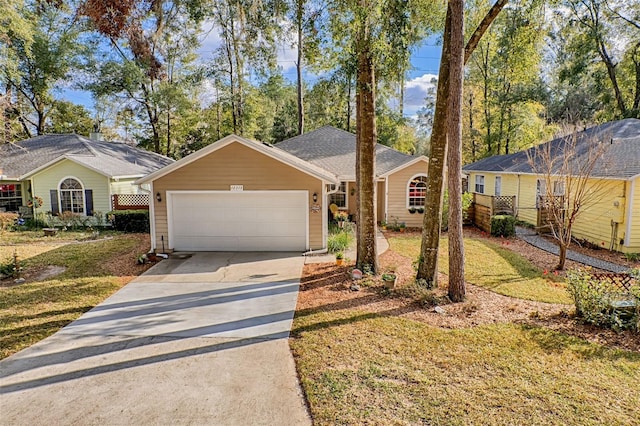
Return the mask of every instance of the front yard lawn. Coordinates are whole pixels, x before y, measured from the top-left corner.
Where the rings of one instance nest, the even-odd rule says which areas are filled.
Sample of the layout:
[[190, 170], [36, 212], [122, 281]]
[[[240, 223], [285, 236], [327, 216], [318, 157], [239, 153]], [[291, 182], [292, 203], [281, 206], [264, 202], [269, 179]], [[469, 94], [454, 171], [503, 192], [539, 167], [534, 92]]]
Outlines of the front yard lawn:
[[[351, 291], [350, 268], [326, 264], [305, 265], [290, 342], [299, 375], [315, 424], [384, 425], [501, 425], [505, 424], [568, 425], [638, 425], [640, 401], [640, 335], [627, 331], [619, 333], [582, 324], [571, 315], [569, 300], [560, 277], [546, 274], [527, 259], [541, 255], [523, 245], [513, 252], [507, 241], [473, 238], [465, 240], [468, 293], [465, 303], [448, 303], [440, 296], [446, 292], [446, 276], [441, 275], [440, 288], [431, 293], [412, 287], [409, 280], [414, 274], [411, 264], [418, 256], [419, 236], [392, 234], [388, 236], [391, 249], [380, 257], [381, 270], [394, 267], [404, 279], [400, 288], [389, 293], [375, 277], [360, 281], [360, 291]], [[447, 273], [445, 244], [440, 265], [441, 272]]]
[[379, 315], [350, 309], [325, 311], [320, 308], [296, 317], [290, 342], [315, 425], [360, 424], [499, 425], [508, 424], [567, 425], [610, 424], [626, 425], [637, 424], [640, 404], [640, 354], [608, 348], [541, 327], [513, 324], [502, 324], [450, 330], [438, 328], [416, 321], [393, 316]]
[[[491, 290], [497, 293], [518, 298], [543, 302], [571, 304], [572, 302], [561, 279], [556, 277], [552, 274], [540, 270], [518, 254], [487, 239], [465, 238], [464, 244], [465, 252], [465, 275], [466, 281]], [[395, 252], [413, 260], [418, 258], [420, 247], [420, 236], [397, 237], [388, 238], [391, 249]], [[439, 271], [446, 274], [448, 270], [448, 240], [442, 237], [439, 262]]]
[[[43, 270], [48, 267], [56, 266], [62, 272], [48, 279], [13, 285], [13, 280], [5, 280], [0, 283], [0, 360], [41, 340], [77, 318], [83, 313], [89, 310], [148, 268], [148, 265], [136, 265], [136, 259], [138, 255], [147, 251], [149, 247], [149, 236], [140, 234], [126, 234], [103, 240], [65, 245], [29, 258], [22, 262], [26, 272]], [[23, 246], [19, 246], [17, 251], [28, 250]]]

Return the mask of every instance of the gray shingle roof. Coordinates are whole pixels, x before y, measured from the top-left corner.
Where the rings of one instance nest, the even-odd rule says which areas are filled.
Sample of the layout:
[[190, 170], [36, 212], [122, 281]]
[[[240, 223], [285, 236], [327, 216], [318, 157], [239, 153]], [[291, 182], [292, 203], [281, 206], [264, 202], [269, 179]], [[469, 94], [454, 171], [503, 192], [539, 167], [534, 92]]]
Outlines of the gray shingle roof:
[[16, 179], [56, 160], [66, 157], [111, 177], [124, 176], [143, 176], [173, 162], [170, 158], [141, 149], [117, 142], [95, 141], [76, 134], [55, 134], [53, 135], [42, 135], [13, 144], [0, 145], [0, 168], [5, 176], [10, 179]]
[[[313, 131], [283, 141], [276, 144], [277, 147], [336, 175], [342, 180], [355, 180], [355, 162], [356, 140], [355, 134], [329, 126], [325, 126]], [[377, 143], [376, 150], [376, 175], [380, 176], [417, 158], [416, 157], [405, 154], [383, 145]]]
[[[626, 179], [640, 175], [640, 120], [629, 118], [592, 127], [572, 135], [555, 139], [539, 146], [543, 149], [549, 148], [553, 152], [561, 153], [564, 145], [575, 138], [577, 155], [576, 162], [580, 162], [589, 152], [589, 147], [596, 141], [604, 143], [604, 153], [598, 160], [592, 173], [593, 177]], [[511, 173], [534, 173], [529, 157], [534, 157], [536, 147], [531, 149], [512, 154], [489, 157], [463, 167], [464, 172], [479, 171], [489, 171]]]

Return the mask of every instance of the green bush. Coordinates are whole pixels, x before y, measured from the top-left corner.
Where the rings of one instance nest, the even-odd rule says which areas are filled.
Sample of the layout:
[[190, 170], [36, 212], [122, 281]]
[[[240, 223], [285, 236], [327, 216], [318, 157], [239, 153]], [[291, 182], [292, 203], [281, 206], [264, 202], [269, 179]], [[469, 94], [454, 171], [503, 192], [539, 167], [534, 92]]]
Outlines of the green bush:
[[[441, 230], [445, 231], [448, 230], [448, 191], [445, 190], [443, 197], [443, 202], [441, 216]], [[473, 203], [473, 194], [466, 192], [465, 191], [462, 195], [463, 220], [467, 219], [468, 210]]]
[[112, 224], [114, 229], [122, 232], [135, 233], [149, 233], [149, 214], [148, 210], [116, 210], [107, 214]]
[[515, 230], [516, 220], [514, 216], [508, 215], [496, 215], [491, 217], [491, 235], [498, 237], [498, 236], [505, 237], [510, 237], [515, 235]]
[[[589, 269], [578, 269], [567, 271], [567, 289], [575, 304], [577, 315], [581, 317], [587, 322], [598, 326], [612, 328], [617, 330], [630, 328], [640, 332], [640, 287], [637, 283], [632, 287], [630, 292], [625, 291], [614, 285], [607, 280], [602, 280], [595, 278]], [[625, 302], [625, 306], [634, 301], [635, 305], [620, 307], [620, 302]]]
[[353, 236], [349, 230], [337, 230], [330, 233], [328, 237], [327, 244], [328, 252], [333, 253], [344, 252], [351, 244], [353, 240]]

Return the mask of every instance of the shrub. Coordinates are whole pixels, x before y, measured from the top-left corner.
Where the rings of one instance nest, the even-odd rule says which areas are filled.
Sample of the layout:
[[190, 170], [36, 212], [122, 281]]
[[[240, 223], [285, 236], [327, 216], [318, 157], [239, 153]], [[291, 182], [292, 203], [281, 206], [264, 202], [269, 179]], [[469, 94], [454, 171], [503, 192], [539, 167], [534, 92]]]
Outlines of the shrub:
[[[567, 271], [567, 289], [575, 304], [577, 315], [583, 318], [586, 322], [603, 327], [609, 327], [617, 330], [628, 328], [639, 330], [640, 314], [640, 287], [637, 283], [631, 287], [631, 291], [623, 290], [608, 280], [597, 279], [587, 268]], [[632, 302], [627, 306], [621, 306], [619, 302]]]
[[624, 255], [627, 260], [632, 261], [636, 261], [640, 260], [640, 253], [635, 253], [629, 252], [631, 253], [625, 253]]
[[496, 215], [491, 217], [491, 235], [496, 236], [506, 237], [510, 237], [515, 235], [515, 230], [516, 220], [514, 216], [508, 215]]
[[116, 210], [108, 213], [109, 217], [115, 230], [132, 233], [149, 233], [149, 214], [148, 210]]
[[18, 217], [18, 214], [12, 213], [0, 212], [0, 232], [2, 232], [13, 229], [15, 224]]
[[345, 251], [351, 244], [353, 237], [351, 233], [347, 230], [339, 230], [341, 231], [331, 233], [328, 237], [327, 244], [328, 251], [331, 253], [336, 253]]
[[[441, 230], [446, 231], [448, 228], [448, 191], [445, 191], [443, 197], [443, 201], [441, 219]], [[467, 220], [468, 210], [471, 206], [473, 202], [473, 195], [465, 191], [462, 195], [463, 220]]]

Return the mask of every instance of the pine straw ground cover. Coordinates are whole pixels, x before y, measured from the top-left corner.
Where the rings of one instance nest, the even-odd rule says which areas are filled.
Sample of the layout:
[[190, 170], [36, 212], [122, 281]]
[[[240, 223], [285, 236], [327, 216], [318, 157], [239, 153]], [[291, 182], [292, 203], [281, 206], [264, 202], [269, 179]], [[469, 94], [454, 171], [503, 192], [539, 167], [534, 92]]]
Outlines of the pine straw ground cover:
[[[413, 258], [395, 252], [394, 238], [411, 239], [416, 235], [388, 235], [392, 249], [381, 256], [381, 269], [396, 269], [400, 278], [400, 287], [391, 292], [385, 291], [379, 279], [365, 279], [359, 292], [349, 290], [351, 266], [337, 267], [331, 264], [306, 264], [290, 343], [315, 424], [575, 424], [639, 424], [640, 402], [640, 336], [629, 332], [617, 333], [584, 325], [573, 318], [571, 305], [546, 303], [507, 296], [469, 283], [467, 300], [459, 305], [446, 302], [446, 275], [440, 273], [440, 289], [428, 293], [411, 284]], [[543, 284], [544, 270], [530, 264], [517, 254], [521, 249], [544, 265], [554, 261], [528, 247], [519, 247], [516, 240], [507, 245], [488, 237], [491, 243], [512, 251], [507, 257], [522, 274], [521, 281]], [[496, 258], [506, 258], [494, 250], [484, 252], [484, 265], [495, 270]], [[445, 314], [434, 313], [436, 303], [445, 310]], [[555, 275], [550, 282], [560, 282]]]
[[[31, 257], [23, 262], [26, 282], [16, 286], [12, 278], [0, 282], [0, 360], [47, 337], [77, 318], [83, 313], [89, 310], [150, 267], [150, 265], [137, 265], [137, 256], [147, 251], [149, 247], [149, 236], [142, 234], [127, 234], [112, 236], [102, 240], [68, 244]], [[55, 275], [50, 274], [40, 275], [41, 271], [55, 271]]]

